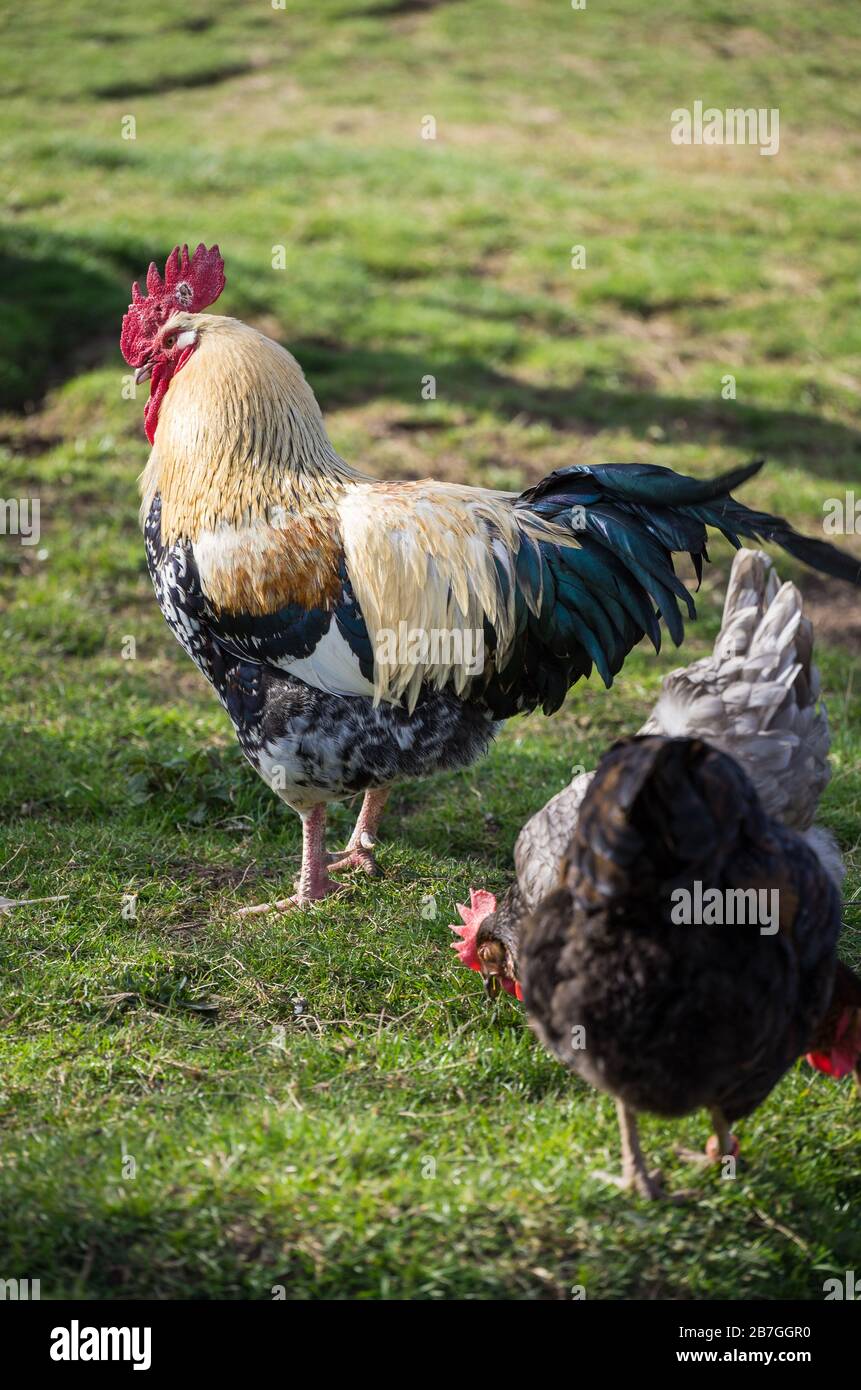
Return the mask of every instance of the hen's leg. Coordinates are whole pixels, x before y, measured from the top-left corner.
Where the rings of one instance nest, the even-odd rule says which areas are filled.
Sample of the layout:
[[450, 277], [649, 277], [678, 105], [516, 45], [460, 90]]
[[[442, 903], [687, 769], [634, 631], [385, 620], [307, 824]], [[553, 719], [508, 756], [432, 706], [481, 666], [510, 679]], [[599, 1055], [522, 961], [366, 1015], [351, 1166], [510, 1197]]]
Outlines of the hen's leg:
[[739, 1153], [739, 1144], [737, 1138], [732, 1133], [728, 1122], [722, 1110], [718, 1107], [712, 1107], [709, 1112], [716, 1132], [708, 1139], [706, 1147], [706, 1153], [712, 1161], [717, 1162], [726, 1157], [737, 1157]]
[[693, 1151], [680, 1147], [675, 1152], [685, 1161], [705, 1166], [721, 1162], [726, 1157], [738, 1158], [740, 1150], [738, 1140], [731, 1130], [725, 1115], [719, 1107], [710, 1107], [709, 1112], [716, 1132], [708, 1138], [704, 1152]]
[[377, 832], [384, 808], [390, 793], [390, 787], [366, 792], [354, 829], [345, 852], [328, 856], [328, 868], [330, 873], [339, 873], [351, 868], [360, 868], [371, 876], [382, 876], [382, 871], [373, 853]]
[[318, 900], [339, 889], [340, 885], [333, 882], [328, 876], [325, 843], [326, 807], [321, 803], [308, 812], [302, 813], [303, 837], [302, 864], [294, 895], [288, 898], [239, 909], [239, 915], [250, 915], [264, 913], [272, 910], [285, 911]]
[[655, 1198], [662, 1196], [662, 1190], [659, 1172], [648, 1173], [639, 1140], [636, 1113], [617, 1098], [616, 1104], [622, 1145], [623, 1170], [621, 1176], [598, 1171], [596, 1176], [625, 1190], [634, 1190], [644, 1197]]

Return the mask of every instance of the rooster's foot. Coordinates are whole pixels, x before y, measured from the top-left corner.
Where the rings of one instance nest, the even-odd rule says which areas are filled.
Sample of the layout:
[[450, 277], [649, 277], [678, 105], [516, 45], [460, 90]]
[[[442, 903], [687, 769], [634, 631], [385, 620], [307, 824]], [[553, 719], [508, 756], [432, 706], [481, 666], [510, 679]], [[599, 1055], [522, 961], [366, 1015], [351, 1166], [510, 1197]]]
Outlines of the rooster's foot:
[[314, 885], [313, 889], [303, 891], [297, 884], [297, 891], [287, 898], [241, 908], [237, 910], [237, 916], [261, 915], [274, 911], [283, 912], [303, 908], [332, 894], [341, 891], [343, 886], [328, 879], [326, 879]]
[[360, 869], [371, 877], [384, 877], [384, 872], [373, 852], [374, 840], [368, 835], [364, 835], [360, 844], [349, 843], [344, 852], [327, 855], [327, 869], [330, 874], [338, 874], [354, 868]]

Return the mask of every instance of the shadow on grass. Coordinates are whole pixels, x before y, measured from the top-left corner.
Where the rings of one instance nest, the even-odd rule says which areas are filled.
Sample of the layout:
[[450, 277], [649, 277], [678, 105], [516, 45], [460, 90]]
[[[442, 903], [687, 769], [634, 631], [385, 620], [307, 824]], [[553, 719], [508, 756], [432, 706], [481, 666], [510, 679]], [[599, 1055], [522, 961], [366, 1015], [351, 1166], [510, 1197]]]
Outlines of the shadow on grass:
[[379, 3], [370, 4], [365, 7], [350, 11], [348, 17], [357, 18], [385, 18], [427, 14], [434, 10], [460, 1], [458, 0], [379, 0]]
[[[124, 1207], [111, 1206], [96, 1188], [84, 1191], [74, 1179], [52, 1192], [50, 1201], [24, 1187], [9, 1207], [1, 1239], [15, 1261], [41, 1280], [45, 1297], [132, 1299], [272, 1299], [273, 1285], [283, 1285], [288, 1299], [370, 1297], [422, 1296], [404, 1267], [404, 1248], [383, 1223], [370, 1232], [350, 1214], [340, 1215], [338, 1244], [328, 1243], [328, 1259], [315, 1259], [335, 1223], [333, 1217], [310, 1218], [303, 1196], [263, 1204], [254, 1190], [219, 1191], [172, 1188], [148, 1205], [144, 1197], [129, 1197]], [[484, 1209], [481, 1229], [473, 1227], [474, 1259], [449, 1264], [435, 1291], [435, 1296], [555, 1299], [586, 1270], [595, 1277], [599, 1297], [688, 1298], [684, 1266], [657, 1254], [656, 1239], [666, 1241], [668, 1223], [677, 1254], [689, 1257], [704, 1241], [712, 1256], [726, 1254], [706, 1296], [748, 1299], [782, 1297], [819, 1300], [828, 1266], [818, 1267], [810, 1256], [825, 1244], [834, 1267], [853, 1267], [853, 1231], [835, 1220], [833, 1190], [811, 1199], [810, 1188], [763, 1181], [761, 1201], [734, 1200], [727, 1191], [715, 1194], [708, 1183], [686, 1202], [652, 1204], [611, 1193], [598, 1181], [589, 1195], [558, 1204], [552, 1214], [539, 1201], [522, 1203], [523, 1227], [511, 1210]], [[738, 1292], [738, 1249], [767, 1242], [771, 1261], [753, 1270], [744, 1292]], [[428, 1262], [441, 1257], [420, 1221], [393, 1208], [404, 1236], [423, 1237]], [[763, 1209], [778, 1195], [783, 1218], [778, 1225]], [[40, 1210], [40, 1221], [26, 1223], [19, 1213]], [[597, 1234], [590, 1239], [581, 1228], [589, 1222]]]
[[[439, 396], [474, 410], [531, 423], [540, 422], [573, 435], [623, 429], [641, 438], [651, 437], [658, 428], [667, 444], [709, 441], [729, 444], [746, 457], [759, 454], [797, 464], [815, 475], [855, 480], [861, 467], [861, 431], [813, 414], [710, 399], [663, 395], [647, 391], [609, 388], [587, 373], [568, 388], [536, 386], [491, 367], [477, 358], [460, 356], [433, 361]], [[427, 352], [419, 356], [400, 352], [357, 349], [312, 338], [289, 343], [307, 373], [324, 410], [358, 404], [383, 396], [419, 405], [422, 379], [429, 369]]]
[[[861, 465], [861, 431], [813, 414], [704, 398], [690, 398], [607, 386], [599, 375], [586, 372], [568, 388], [533, 385], [470, 355], [435, 358], [433, 365], [440, 395], [471, 410], [543, 424], [574, 436], [624, 428], [636, 437], [653, 438], [657, 429], [668, 444], [712, 441], [729, 444], [745, 457], [760, 454], [799, 465], [815, 475], [854, 481]], [[33, 228], [0, 224], [0, 314], [5, 325], [0, 355], [0, 409], [18, 410], [37, 403], [49, 387], [73, 371], [80, 358], [111, 360], [129, 298], [131, 279], [142, 278], [151, 259], [162, 265], [171, 248], [124, 239], [72, 238]], [[421, 382], [428, 369], [428, 354], [355, 348], [338, 341], [302, 338], [288, 343], [307, 372], [325, 410], [392, 397], [412, 405], [420, 403]], [[251, 299], [237, 307], [253, 314], [268, 308]]]
[[104, 100], [113, 100], [155, 95], [164, 95], [174, 92], [214, 86], [256, 70], [253, 64], [242, 62], [215, 63], [197, 71], [172, 75], [162, 74], [149, 79], [121, 81], [94, 87], [92, 95]]
[[0, 223], [0, 318], [4, 324], [0, 351], [0, 409], [17, 410], [36, 405], [48, 389], [73, 371], [75, 359], [102, 339], [118, 342], [121, 319], [129, 304], [131, 279], [145, 269], [151, 258], [144, 247], [132, 243], [65, 237], [52, 231]]

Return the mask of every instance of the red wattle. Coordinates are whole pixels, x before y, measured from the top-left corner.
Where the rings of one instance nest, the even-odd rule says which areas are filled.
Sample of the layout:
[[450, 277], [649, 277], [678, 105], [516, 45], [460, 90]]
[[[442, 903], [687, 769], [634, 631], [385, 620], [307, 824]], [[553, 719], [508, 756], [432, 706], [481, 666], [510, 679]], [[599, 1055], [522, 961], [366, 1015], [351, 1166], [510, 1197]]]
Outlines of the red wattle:
[[144, 419], [145, 431], [150, 444], [153, 444], [157, 426], [160, 407], [173, 376], [180, 371], [196, 349], [197, 343], [193, 343], [182, 351], [175, 362], [160, 360], [155, 362], [150, 380], [150, 395], [144, 410]]
[[829, 1053], [813, 1052], [806, 1054], [806, 1059], [811, 1066], [836, 1079], [840, 1079], [854, 1071], [854, 1057], [837, 1049]]
[[853, 1008], [845, 1008], [839, 1016], [833, 1035], [833, 1044], [828, 1052], [811, 1052], [806, 1055], [806, 1059], [810, 1065], [826, 1074], [838, 1079], [850, 1074], [856, 1069], [861, 1053], [861, 1013]]

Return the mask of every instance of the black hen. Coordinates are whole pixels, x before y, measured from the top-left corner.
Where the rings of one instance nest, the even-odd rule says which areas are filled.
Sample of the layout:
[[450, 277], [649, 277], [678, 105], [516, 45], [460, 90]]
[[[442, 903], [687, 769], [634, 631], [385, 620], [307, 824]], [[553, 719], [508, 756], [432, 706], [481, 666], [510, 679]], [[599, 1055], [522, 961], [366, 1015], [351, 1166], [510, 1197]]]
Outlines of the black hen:
[[[561, 866], [559, 885], [523, 923], [519, 944], [518, 975], [532, 1026], [546, 1046], [565, 1064], [616, 1099], [622, 1133], [624, 1168], [621, 1184], [655, 1196], [658, 1187], [646, 1169], [638, 1143], [635, 1113], [641, 1109], [677, 1117], [704, 1106], [712, 1112], [721, 1155], [734, 1151], [728, 1124], [756, 1109], [795, 1060], [809, 1049], [831, 1005], [841, 913], [837, 891], [816, 854], [799, 835], [766, 817], [751, 782], [734, 760], [699, 740], [646, 737], [619, 742], [603, 757], [581, 809], [577, 827]], [[750, 922], [752, 901], [746, 899], [748, 922], [729, 925], [684, 924], [679, 889], [710, 903], [712, 889], [718, 889], [725, 918], [744, 916], [734, 891], [767, 890], [762, 906], [776, 908], [773, 922]]]

